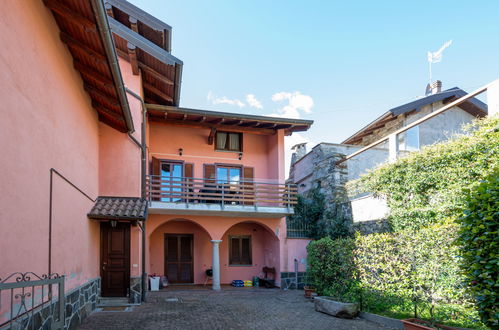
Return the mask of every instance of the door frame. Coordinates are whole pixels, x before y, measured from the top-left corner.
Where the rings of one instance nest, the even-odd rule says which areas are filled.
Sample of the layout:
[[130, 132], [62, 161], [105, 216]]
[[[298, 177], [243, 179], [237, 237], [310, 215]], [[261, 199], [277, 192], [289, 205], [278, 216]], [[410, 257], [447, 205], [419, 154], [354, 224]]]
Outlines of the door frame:
[[[192, 250], [191, 256], [192, 254], [191, 262], [190, 273], [192, 281], [188, 282], [177, 281], [173, 284], [193, 284], [195, 283], [194, 272], [194, 234], [171, 233], [170, 233], [165, 233], [164, 236], [164, 275], [167, 276], [167, 249], [166, 238], [169, 237], [180, 237], [182, 236], [191, 238], [191, 252]], [[179, 272], [181, 268], [178, 268], [177, 272]], [[178, 253], [180, 253], [180, 249], [179, 248]], [[167, 280], [170, 282], [170, 279]]]
[[116, 221], [116, 225], [123, 226], [125, 231], [124, 237], [125, 241], [125, 249], [127, 253], [128, 257], [125, 261], [126, 262], [125, 269], [125, 281], [123, 289], [123, 295], [118, 296], [112, 295], [105, 293], [105, 288], [107, 288], [105, 273], [106, 271], [104, 267], [105, 252], [107, 249], [105, 246], [105, 235], [106, 229], [108, 230], [112, 228], [111, 221], [107, 222], [102, 221], [100, 224], [100, 260], [99, 264], [101, 280], [101, 290], [100, 295], [103, 297], [126, 297], [129, 295], [130, 287], [130, 281], [131, 273], [130, 275], [131, 253], [131, 224], [127, 222], [120, 222]]

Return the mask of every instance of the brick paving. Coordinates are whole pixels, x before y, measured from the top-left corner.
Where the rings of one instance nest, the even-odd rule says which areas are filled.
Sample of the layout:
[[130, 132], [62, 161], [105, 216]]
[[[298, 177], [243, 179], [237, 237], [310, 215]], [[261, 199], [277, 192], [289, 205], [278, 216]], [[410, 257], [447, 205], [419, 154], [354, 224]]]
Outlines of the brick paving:
[[191, 288], [189, 289], [169, 289], [158, 292], [149, 293], [148, 302], [138, 306], [134, 306], [130, 312], [93, 312], [82, 324], [79, 329], [197, 329], [305, 329], [388, 329], [362, 319], [347, 320], [335, 318], [315, 311], [313, 303], [303, 297], [303, 291], [255, 288], [224, 288], [220, 293], [209, 290]]

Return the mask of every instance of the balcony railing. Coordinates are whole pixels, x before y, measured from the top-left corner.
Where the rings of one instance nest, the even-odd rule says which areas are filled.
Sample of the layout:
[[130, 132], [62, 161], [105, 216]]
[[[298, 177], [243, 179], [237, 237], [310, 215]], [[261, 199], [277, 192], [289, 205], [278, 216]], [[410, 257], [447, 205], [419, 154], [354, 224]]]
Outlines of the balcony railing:
[[183, 177], [166, 177], [154, 175], [149, 175], [147, 178], [147, 198], [152, 202], [182, 203], [193, 204], [220, 204], [222, 208], [226, 205], [254, 206], [257, 207], [281, 207], [292, 208], [297, 202], [297, 189], [295, 185], [289, 184], [281, 184], [253, 181], [221, 181], [213, 179], [206, 179]]

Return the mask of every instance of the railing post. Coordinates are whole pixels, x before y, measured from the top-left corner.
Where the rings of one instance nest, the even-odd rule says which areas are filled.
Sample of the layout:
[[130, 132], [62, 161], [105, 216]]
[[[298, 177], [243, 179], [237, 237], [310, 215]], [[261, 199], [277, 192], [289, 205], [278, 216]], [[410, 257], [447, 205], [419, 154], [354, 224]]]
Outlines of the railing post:
[[60, 321], [64, 327], [65, 323], [65, 287], [64, 283], [65, 281], [65, 277], [64, 275], [60, 277], [58, 292], [59, 308], [59, 318], [60, 316], [59, 323]]
[[225, 187], [222, 183], [222, 206], [221, 206], [223, 210], [225, 206], [224, 203], [224, 195]]

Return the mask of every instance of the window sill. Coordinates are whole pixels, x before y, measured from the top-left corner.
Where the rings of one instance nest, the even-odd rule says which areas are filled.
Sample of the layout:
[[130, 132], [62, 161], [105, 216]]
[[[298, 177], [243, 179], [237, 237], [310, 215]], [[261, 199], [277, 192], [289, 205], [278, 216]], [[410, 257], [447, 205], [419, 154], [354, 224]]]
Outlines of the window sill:
[[233, 153], [242, 153], [242, 151], [229, 150], [215, 149], [216, 152], [220, 152]]
[[249, 265], [244, 265], [240, 264], [242, 265], [236, 264], [229, 264], [229, 267], [251, 267], [255, 266], [251, 264]]

